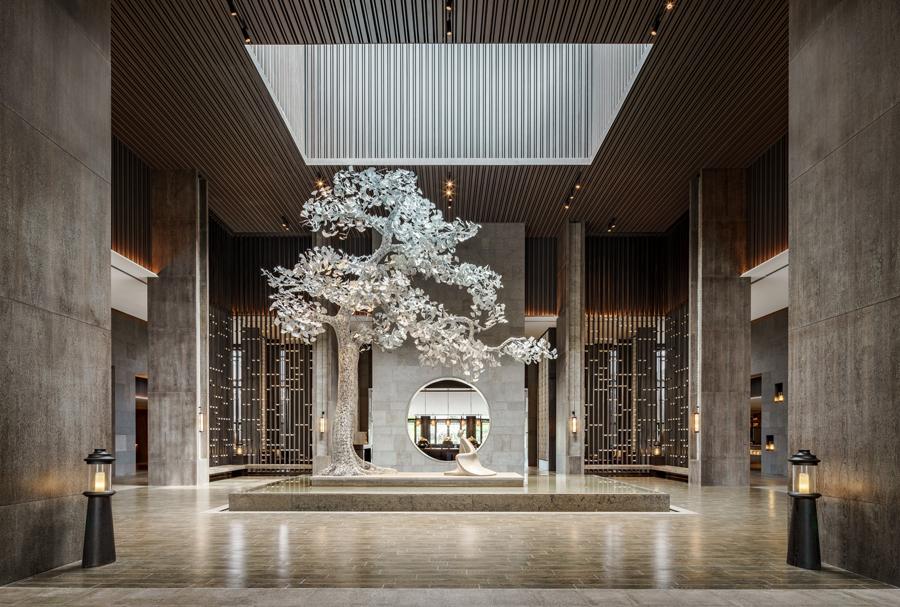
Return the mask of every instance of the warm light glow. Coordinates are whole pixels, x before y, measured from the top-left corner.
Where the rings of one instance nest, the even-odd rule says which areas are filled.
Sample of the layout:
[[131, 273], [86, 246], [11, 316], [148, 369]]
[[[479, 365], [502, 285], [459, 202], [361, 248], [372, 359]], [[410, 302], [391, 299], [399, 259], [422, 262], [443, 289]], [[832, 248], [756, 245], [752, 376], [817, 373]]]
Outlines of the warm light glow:
[[693, 417], [693, 431], [695, 432], [699, 432], [700, 430], [700, 415], [699, 410], [698, 412], [694, 412]]
[[572, 434], [576, 434], [578, 430], [578, 419], [573, 410], [569, 422], [570, 431]]
[[453, 188], [454, 184], [455, 183], [451, 180], [448, 180], [446, 183], [446, 188], [447, 186], [448, 190]]
[[94, 492], [106, 492], [106, 472], [101, 470], [94, 473], [93, 488]]
[[783, 402], [784, 400], [784, 394], [782, 393], [776, 393], [773, 399], [773, 402]]
[[581, 188], [581, 184], [575, 184], [575, 186], [574, 186], [576, 190], [582, 189]]
[[240, 456], [243, 455], [244, 451], [244, 450], [242, 445], [238, 445], [236, 448], [235, 453]]
[[810, 492], [810, 483], [809, 474], [804, 472], [798, 473], [797, 493], [806, 494]]
[[667, 10], [671, 10], [674, 8], [675, 4], [674, 0], [668, 0], [665, 5], [665, 7]]
[[318, 425], [320, 434], [321, 433], [325, 433], [326, 429], [326, 419], [325, 414], [323, 411], [320, 417]]
[[652, 453], [654, 456], [658, 456], [661, 455], [661, 447], [659, 446], [654, 446]]

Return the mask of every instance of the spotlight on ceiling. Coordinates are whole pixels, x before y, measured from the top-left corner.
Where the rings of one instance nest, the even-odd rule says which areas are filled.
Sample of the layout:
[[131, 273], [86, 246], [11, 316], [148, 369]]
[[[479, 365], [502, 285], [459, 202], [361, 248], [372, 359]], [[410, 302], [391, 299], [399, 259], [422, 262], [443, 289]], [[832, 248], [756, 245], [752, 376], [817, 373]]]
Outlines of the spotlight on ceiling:
[[244, 42], [249, 45], [252, 41], [249, 31], [245, 24], [241, 26], [241, 31], [243, 36]]
[[453, 10], [453, 4], [452, 0], [446, 0], [444, 6], [445, 10], [449, 12]]
[[452, 22], [451, 17], [450, 19], [449, 14], [446, 21], [446, 36], [447, 38], [451, 38], [453, 33]]
[[325, 181], [322, 177], [321, 175], [317, 175], [316, 178], [315, 182], [315, 186], [317, 189], [321, 189], [325, 187]]
[[660, 24], [661, 26], [661, 16], [659, 13], [655, 18], [652, 25], [650, 32], [650, 36], [655, 37], [658, 35]]
[[675, 4], [674, 0], [668, 0], [665, 4], [665, 8], [670, 11], [674, 9], [675, 5]]
[[236, 7], [234, 3], [234, 0], [228, 0], [229, 13], [232, 17], [236, 17], [238, 14]]
[[611, 232], [615, 229], [616, 225], [616, 219], [614, 216], [610, 221], [607, 227], [607, 232]]
[[287, 231], [289, 229], [290, 225], [289, 221], [286, 216], [282, 215], [281, 218], [281, 225], [283, 229]]

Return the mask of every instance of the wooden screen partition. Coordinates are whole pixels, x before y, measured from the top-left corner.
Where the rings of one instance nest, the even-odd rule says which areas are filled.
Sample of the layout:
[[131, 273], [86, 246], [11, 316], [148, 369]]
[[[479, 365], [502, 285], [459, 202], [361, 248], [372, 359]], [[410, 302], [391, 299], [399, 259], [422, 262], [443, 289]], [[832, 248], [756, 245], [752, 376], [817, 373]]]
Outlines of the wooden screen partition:
[[[281, 235], [244, 235], [231, 233], [215, 215], [211, 214], [208, 233], [209, 269], [209, 358], [210, 362], [209, 435], [211, 466], [239, 463], [291, 466], [292, 471], [312, 466], [312, 435], [315, 421], [312, 408], [312, 347], [281, 333], [269, 308], [271, 291], [261, 271], [279, 266], [292, 267], [301, 253], [313, 246], [313, 236], [288, 233]], [[347, 239], [331, 238], [326, 243], [356, 256], [371, 253], [370, 234], [353, 233]], [[368, 411], [368, 382], [360, 384], [361, 416]]]
[[210, 299], [209, 330], [210, 363], [209, 436], [211, 466], [238, 463], [281, 465], [311, 469], [313, 424], [312, 399], [312, 347], [281, 333], [269, 308], [271, 291], [261, 273], [262, 268], [272, 269], [276, 266], [292, 267], [300, 253], [312, 246], [312, 236], [292, 234], [268, 236], [231, 234], [213, 214], [209, 223], [209, 287]]
[[596, 236], [587, 238], [585, 248], [585, 465], [587, 471], [593, 467], [630, 464], [652, 464], [687, 466], [687, 263], [687, 221], [679, 221], [667, 234], [642, 236]]
[[525, 316], [556, 316], [558, 312], [557, 307], [557, 290], [556, 286], [557, 274], [557, 238], [534, 238], [528, 237], [525, 242]]
[[769, 148], [748, 167], [746, 175], [746, 188], [747, 250], [745, 271], [760, 264], [788, 248], [788, 215], [787, 140], [786, 135]]
[[113, 136], [112, 141], [111, 168], [111, 245], [112, 250], [146, 268], [151, 268], [150, 206], [152, 169], [118, 139]]

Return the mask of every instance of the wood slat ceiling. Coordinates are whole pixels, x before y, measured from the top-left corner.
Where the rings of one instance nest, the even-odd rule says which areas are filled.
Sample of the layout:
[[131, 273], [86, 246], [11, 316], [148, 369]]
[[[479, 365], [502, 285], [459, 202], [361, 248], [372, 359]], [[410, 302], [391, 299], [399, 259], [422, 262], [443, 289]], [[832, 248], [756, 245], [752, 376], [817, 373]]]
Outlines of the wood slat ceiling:
[[[786, 0], [682, 0], [664, 19], [654, 46], [592, 166], [502, 166], [416, 167], [425, 194], [442, 206], [441, 184], [450, 169], [458, 186], [453, 213], [480, 222], [525, 222], [530, 235], [553, 235], [567, 219], [587, 221], [589, 231], [602, 231], [613, 216], [620, 232], [658, 232], [667, 229], [688, 207], [688, 180], [702, 167], [745, 167], [787, 131], [788, 8]], [[156, 169], [195, 167], [210, 179], [210, 206], [234, 232], [279, 233], [282, 214], [299, 227], [299, 210], [317, 174], [331, 175], [338, 167], [308, 167], [304, 163], [244, 48], [237, 20], [228, 15], [226, 0], [112, 0], [112, 131]], [[443, 39], [442, 0], [237, 0], [236, 5], [257, 43], [436, 43]], [[519, 42], [648, 42], [648, 28], [663, 0], [530, 0], [456, 0], [455, 39], [464, 43]], [[568, 213], [561, 206], [579, 172], [584, 185]]]

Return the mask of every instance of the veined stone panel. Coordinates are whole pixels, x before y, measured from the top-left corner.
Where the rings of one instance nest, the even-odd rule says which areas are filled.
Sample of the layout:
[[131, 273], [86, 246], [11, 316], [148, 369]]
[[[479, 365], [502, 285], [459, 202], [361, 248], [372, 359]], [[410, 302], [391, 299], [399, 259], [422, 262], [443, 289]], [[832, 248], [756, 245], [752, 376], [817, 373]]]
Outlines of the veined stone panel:
[[369, 45], [250, 45], [246, 47], [307, 164], [377, 164], [382, 165], [477, 164], [590, 164], [617, 114], [652, 45], [643, 44], [497, 44], [487, 45], [447, 44]]

